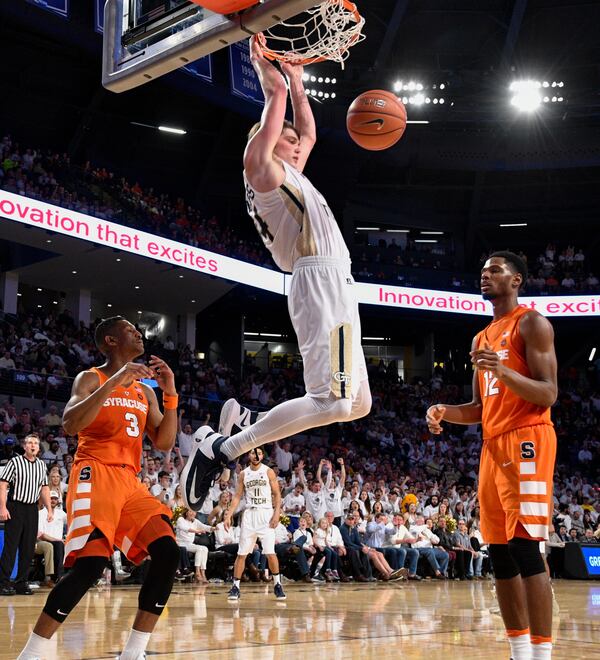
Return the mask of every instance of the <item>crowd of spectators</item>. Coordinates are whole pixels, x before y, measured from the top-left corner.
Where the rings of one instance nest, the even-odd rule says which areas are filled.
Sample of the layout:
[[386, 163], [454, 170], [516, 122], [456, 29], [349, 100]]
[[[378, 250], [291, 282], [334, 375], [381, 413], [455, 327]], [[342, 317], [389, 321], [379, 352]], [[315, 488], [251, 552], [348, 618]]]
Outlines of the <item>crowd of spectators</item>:
[[[465, 400], [464, 390], [439, 371], [426, 381], [402, 382], [396, 371], [382, 364], [369, 367], [373, 404], [370, 416], [344, 425], [333, 425], [266, 448], [268, 462], [277, 471], [284, 498], [283, 523], [278, 532], [278, 547], [289, 564], [288, 575], [316, 581], [378, 576], [384, 580], [403, 565], [414, 580], [429, 574], [434, 577], [478, 578], [487, 570], [486, 547], [480, 535], [477, 490], [478, 457], [481, 443], [479, 428], [448, 425], [440, 438], [428, 434], [424, 413], [431, 402], [456, 403]], [[235, 554], [236, 530], [225, 530], [221, 521], [235, 487], [236, 475], [216, 486], [198, 521], [209, 526], [204, 529], [184, 512], [177, 478], [190, 451], [193, 429], [203, 422], [216, 424], [221, 403], [231, 396], [259, 410], [304, 393], [301, 368], [288, 367], [263, 373], [248, 365], [241, 380], [225, 363], [206, 364], [191, 347], [175, 346], [170, 337], [162, 344], [155, 341], [151, 351], [162, 354], [174, 368], [181, 397], [180, 428], [176, 449], [166, 456], [146, 445], [140, 477], [157, 497], [174, 508], [174, 525], [179, 525], [181, 546], [193, 553], [196, 579], [203, 581], [216, 574], [208, 552], [191, 546], [205, 546], [225, 560]], [[593, 373], [571, 369], [561, 374], [559, 398], [552, 412], [559, 441], [555, 483], [555, 531], [547, 547], [559, 550], [565, 542], [600, 541], [600, 395]], [[75, 324], [68, 312], [13, 316], [0, 324], [0, 381], [12, 372], [54, 375], [70, 387], [72, 375], [101, 360], [93, 344], [93, 328]], [[30, 392], [28, 405], [15, 406], [8, 395], [0, 399], [0, 466], [13, 457], [26, 433], [35, 431], [41, 436], [41, 456], [51, 471], [51, 489], [62, 504], [78, 439], [65, 433], [61, 423], [61, 407]], [[248, 561], [249, 577], [268, 579], [259, 549]], [[333, 540], [333, 527], [339, 527], [343, 543]], [[555, 575], [562, 570], [553, 563]]]
[[583, 293], [597, 293], [600, 289], [600, 282], [592, 270], [592, 266], [583, 249], [569, 244], [562, 245], [553, 243], [548, 243], [543, 251], [534, 259], [527, 259], [530, 274], [526, 284], [528, 293], [532, 295], [562, 293], [566, 294]]
[[95, 167], [90, 161], [82, 165], [73, 164], [67, 154], [21, 146], [6, 135], [0, 143], [0, 188], [96, 217], [138, 228], [194, 246], [272, 268], [273, 263], [253, 228], [252, 224], [247, 218], [233, 227], [228, 225], [211, 213], [188, 203], [181, 197], [174, 198], [151, 187], [144, 187], [102, 167]]
[[[0, 187], [8, 191], [39, 199], [92, 216], [135, 227], [198, 247], [271, 268], [273, 263], [249, 221], [239, 221], [234, 228], [212, 213], [188, 203], [181, 197], [176, 198], [129, 180], [103, 167], [98, 167], [89, 162], [79, 165], [73, 164], [67, 154], [21, 146], [6, 135], [0, 143]], [[418, 243], [409, 238], [405, 245], [394, 239], [379, 239], [377, 245], [365, 246], [358, 244], [351, 246], [353, 274], [358, 280], [414, 286], [472, 291], [478, 291], [477, 275], [453, 272], [456, 264], [452, 241], [444, 236], [435, 243]], [[526, 284], [528, 294], [533, 295], [561, 293], [597, 293], [600, 289], [600, 284], [583, 249], [579, 247], [549, 243], [539, 255], [520, 253], [529, 263], [530, 275]]]

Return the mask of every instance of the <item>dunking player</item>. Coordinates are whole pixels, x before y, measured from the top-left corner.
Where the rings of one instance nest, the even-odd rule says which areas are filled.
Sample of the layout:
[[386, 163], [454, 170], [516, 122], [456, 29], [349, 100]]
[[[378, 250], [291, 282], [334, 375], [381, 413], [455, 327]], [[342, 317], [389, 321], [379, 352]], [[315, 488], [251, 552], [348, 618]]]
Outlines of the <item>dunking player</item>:
[[240, 582], [245, 566], [246, 556], [253, 551], [257, 538], [261, 541], [263, 552], [266, 556], [274, 582], [274, 593], [277, 600], [286, 600], [281, 581], [278, 559], [275, 550], [275, 529], [279, 522], [281, 503], [281, 495], [276, 476], [273, 470], [262, 463], [263, 453], [260, 448], [255, 448], [249, 454], [250, 465], [241, 472], [236, 492], [224, 516], [224, 526], [230, 528], [232, 515], [243, 497], [245, 498], [245, 508], [242, 514], [238, 554], [234, 567], [233, 584], [228, 595], [228, 600], [237, 601], [240, 597]]
[[303, 68], [298, 65], [283, 64], [282, 69], [288, 79], [295, 124], [285, 121], [288, 90], [284, 77], [265, 58], [255, 37], [251, 43], [251, 57], [265, 96], [265, 105], [261, 122], [251, 129], [244, 159], [244, 174], [248, 210], [266, 246], [281, 269], [293, 273], [288, 300], [288, 306], [304, 363], [304, 379], [307, 396], [277, 405], [256, 422], [229, 438], [233, 425], [242, 427], [250, 423], [250, 415], [233, 400], [224, 405], [218, 436], [208, 425], [197, 430], [191, 456], [182, 474], [184, 496], [189, 507], [199, 510], [212, 482], [224, 464], [255, 447], [278, 440], [310, 428], [359, 418], [369, 414], [371, 398], [361, 340], [360, 321], [348, 250], [336, 221], [324, 198], [302, 173], [316, 140], [315, 122], [302, 82]]
[[[70, 400], [65, 408], [63, 425], [68, 435], [78, 434], [78, 447], [70, 477], [67, 499], [68, 529], [65, 550], [65, 565], [74, 567], [53, 589], [19, 660], [46, 658], [49, 652], [49, 640], [71, 611], [102, 573], [115, 544], [136, 564], [149, 555], [152, 561], [145, 581], [139, 593], [139, 606], [128, 641], [120, 656], [120, 660], [139, 660], [145, 657], [147, 643], [170, 594], [179, 560], [179, 552], [170, 523], [170, 511], [147, 491], [135, 476], [140, 469], [143, 436], [146, 432], [158, 450], [167, 451], [173, 447], [177, 428], [177, 398], [173, 372], [163, 360], [152, 355], [148, 366], [131, 362], [145, 352], [142, 337], [133, 325], [120, 316], [101, 321], [95, 332], [96, 345], [106, 357], [104, 365], [80, 373], [74, 383]], [[138, 380], [154, 377], [163, 391], [164, 416], [160, 411], [154, 390]]]
[[540, 541], [547, 540], [552, 510], [553, 474], [556, 450], [556, 438], [550, 416], [550, 407], [557, 397], [556, 366], [553, 329], [550, 323], [536, 311], [519, 306], [517, 298], [520, 287], [527, 278], [527, 266], [521, 258], [510, 252], [495, 252], [485, 263], [481, 272], [481, 290], [484, 298], [491, 301], [493, 308], [493, 321], [473, 339], [471, 355], [474, 368], [472, 403], [455, 406], [438, 404], [428, 408], [427, 419], [430, 432], [440, 434], [442, 420], [459, 424], [482, 423], [484, 437], [479, 474], [479, 496], [482, 536], [488, 544], [496, 580], [497, 595], [514, 660], [550, 658], [552, 649], [552, 591], [540, 550]]

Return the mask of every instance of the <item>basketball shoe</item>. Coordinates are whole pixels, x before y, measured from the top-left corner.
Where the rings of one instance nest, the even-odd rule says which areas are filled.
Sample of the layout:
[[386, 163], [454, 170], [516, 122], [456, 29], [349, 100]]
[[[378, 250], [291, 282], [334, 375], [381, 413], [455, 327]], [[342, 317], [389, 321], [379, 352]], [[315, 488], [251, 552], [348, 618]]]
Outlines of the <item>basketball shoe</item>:
[[282, 585], [278, 583], [274, 587], [274, 594], [276, 599], [279, 600], [286, 600], [286, 596], [283, 589]]
[[233, 585], [229, 591], [227, 597], [228, 601], [237, 601], [239, 600], [241, 595], [240, 590], [237, 586]]
[[200, 510], [212, 486], [226, 468], [229, 461], [220, 451], [220, 447], [227, 438], [216, 433], [208, 426], [203, 426], [196, 431], [193, 437], [194, 444], [187, 462], [181, 473], [180, 480], [182, 487], [182, 494], [186, 507], [195, 511]]
[[260, 419], [267, 412], [257, 412], [241, 405], [233, 397], [225, 402], [221, 410], [218, 429], [219, 434], [229, 437], [238, 433]]

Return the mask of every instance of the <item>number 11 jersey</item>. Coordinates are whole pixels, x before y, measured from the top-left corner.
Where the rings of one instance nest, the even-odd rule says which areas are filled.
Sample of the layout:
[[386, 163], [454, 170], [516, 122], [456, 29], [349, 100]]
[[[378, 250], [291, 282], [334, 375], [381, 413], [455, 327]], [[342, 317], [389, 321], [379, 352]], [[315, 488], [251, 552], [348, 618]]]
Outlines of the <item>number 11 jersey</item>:
[[[523, 399], [498, 380], [491, 371], [478, 371], [477, 375], [482, 405], [482, 426], [484, 440], [519, 428], [541, 424], [552, 425], [550, 412], [550, 408], [538, 406]], [[514, 310], [497, 320], [493, 321], [475, 337], [475, 349], [484, 349], [486, 344], [497, 353], [503, 365], [531, 379], [531, 373], [527, 365], [525, 343], [519, 331], [519, 325], [521, 318], [532, 310], [518, 306]]]
[[[96, 460], [107, 465], [125, 465], [132, 468], [137, 473], [140, 469], [141, 463], [142, 441], [149, 407], [148, 400], [140, 382], [134, 381], [127, 386], [117, 386], [112, 390], [95, 419], [78, 433], [78, 445], [75, 460]], [[98, 375], [100, 387], [108, 378], [97, 367], [89, 369]]]

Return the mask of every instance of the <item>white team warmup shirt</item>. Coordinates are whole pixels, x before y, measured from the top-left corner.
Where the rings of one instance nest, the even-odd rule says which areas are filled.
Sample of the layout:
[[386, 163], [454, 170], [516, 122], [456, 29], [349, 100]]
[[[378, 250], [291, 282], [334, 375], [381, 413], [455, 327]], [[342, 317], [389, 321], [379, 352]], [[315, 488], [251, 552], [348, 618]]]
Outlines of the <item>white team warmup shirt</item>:
[[292, 166], [282, 161], [286, 178], [278, 188], [265, 193], [254, 190], [244, 174], [247, 208], [264, 243], [281, 270], [293, 273], [287, 302], [290, 316], [297, 338], [304, 365], [304, 377], [307, 394], [314, 397], [328, 397], [332, 393], [339, 398], [355, 398], [362, 381], [367, 380], [367, 371], [361, 344], [361, 326], [349, 253], [338, 225], [325, 199], [306, 177]]
[[260, 539], [264, 554], [274, 554], [275, 536], [275, 530], [270, 527], [270, 522], [274, 512], [272, 500], [272, 492], [268, 474], [269, 468], [261, 463], [255, 471], [250, 467], [245, 468], [240, 475], [244, 484], [244, 498], [246, 507], [243, 514], [241, 523], [238, 555], [246, 555], [252, 552], [257, 539]]

